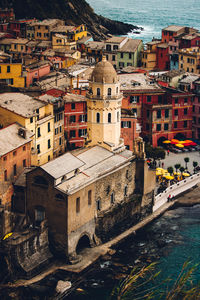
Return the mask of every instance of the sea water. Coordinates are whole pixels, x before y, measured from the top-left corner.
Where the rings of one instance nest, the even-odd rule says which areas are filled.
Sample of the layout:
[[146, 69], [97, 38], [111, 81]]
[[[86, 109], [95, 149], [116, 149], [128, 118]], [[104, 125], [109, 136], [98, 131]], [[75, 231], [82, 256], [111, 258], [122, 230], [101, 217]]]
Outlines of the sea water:
[[[120, 280], [126, 276], [134, 266], [138, 266], [139, 270], [143, 266], [147, 266], [152, 262], [157, 262], [154, 272], [161, 272], [157, 279], [153, 283], [152, 281], [147, 285], [143, 286], [142, 294], [146, 288], [156, 287], [158, 294], [171, 289], [180, 273], [184, 263], [188, 261], [190, 267], [200, 263], [200, 205], [195, 206], [179, 208], [166, 212], [163, 216], [156, 220], [145, 228], [141, 230], [135, 235], [131, 236], [115, 248], [116, 253], [106, 260], [101, 260], [94, 264], [92, 268], [84, 277], [82, 282], [78, 287], [82, 289], [83, 293], [75, 292], [66, 298], [70, 300], [109, 300], [112, 291], [115, 285], [119, 285]], [[190, 279], [193, 285], [197, 285], [200, 281], [200, 267], [198, 266], [195, 270]], [[128, 300], [143, 299], [141, 290], [136, 290], [126, 298]], [[160, 299], [159, 295], [153, 299]], [[165, 300], [165, 295], [161, 299]]]
[[135, 25], [143, 27], [145, 29], [139, 35], [137, 34], [128, 33], [129, 37], [142, 39], [144, 43], [151, 41], [153, 37], [157, 38], [161, 38], [161, 29], [166, 27], [170, 25], [177, 25], [193, 27], [199, 29], [200, 29], [200, 1], [198, 0], [86, 0], [93, 8], [95, 12], [111, 19], [129, 23]]

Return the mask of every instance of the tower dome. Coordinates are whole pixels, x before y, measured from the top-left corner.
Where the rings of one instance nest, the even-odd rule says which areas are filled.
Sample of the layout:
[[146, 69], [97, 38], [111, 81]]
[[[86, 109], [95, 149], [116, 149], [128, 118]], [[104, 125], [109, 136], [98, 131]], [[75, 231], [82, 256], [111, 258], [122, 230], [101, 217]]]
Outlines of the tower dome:
[[117, 82], [117, 74], [113, 66], [110, 62], [107, 61], [105, 56], [103, 56], [102, 61], [99, 62], [94, 69], [91, 76], [91, 81], [98, 83], [105, 83], [112, 84]]

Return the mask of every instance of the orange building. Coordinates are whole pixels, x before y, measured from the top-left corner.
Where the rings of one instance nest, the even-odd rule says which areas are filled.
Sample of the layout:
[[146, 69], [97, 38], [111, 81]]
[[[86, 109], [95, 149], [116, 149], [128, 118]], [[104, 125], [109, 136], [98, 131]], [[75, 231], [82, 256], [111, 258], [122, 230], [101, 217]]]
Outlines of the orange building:
[[30, 167], [31, 163], [31, 144], [33, 133], [22, 127], [18, 123], [14, 123], [0, 130], [0, 205], [10, 206], [12, 198], [13, 192], [13, 184], [18, 177], [22, 172], [25, 167]]

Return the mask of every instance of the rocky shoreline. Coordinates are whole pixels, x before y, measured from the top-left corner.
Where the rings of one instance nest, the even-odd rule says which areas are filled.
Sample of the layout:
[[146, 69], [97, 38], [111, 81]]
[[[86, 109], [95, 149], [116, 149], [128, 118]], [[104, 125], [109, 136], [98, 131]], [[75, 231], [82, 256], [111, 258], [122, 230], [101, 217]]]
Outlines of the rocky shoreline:
[[0, 0], [0, 7], [4, 8], [9, 7], [13, 7], [16, 15], [16, 19], [26, 19], [33, 18], [40, 19], [53, 18], [57, 18], [65, 20], [66, 24], [70, 25], [74, 25], [87, 24], [88, 30], [92, 35], [95, 40], [105, 39], [108, 34], [124, 35], [132, 31], [138, 33], [143, 29], [137, 26], [109, 19], [102, 16], [96, 14], [90, 5], [84, 0], [62, 0], [58, 1], [50, 0], [32, 0], [28, 1], [24, 0]]
[[[171, 217], [173, 214], [173, 209], [180, 207], [193, 206], [200, 203], [199, 193], [200, 191], [200, 187], [198, 186], [181, 195], [174, 203], [168, 212], [165, 213], [166, 217], [162, 218], [162, 223], [158, 217], [152, 227], [155, 227], [154, 234], [154, 239], [151, 232], [149, 236], [147, 234], [148, 230], [146, 226], [138, 230], [136, 234], [131, 235], [121, 242], [113, 247], [108, 253], [101, 256], [97, 261], [80, 273], [72, 273], [68, 271], [59, 269], [39, 281], [35, 283], [18, 287], [10, 287], [1, 285], [0, 295], [2, 300], [13, 299], [17, 300], [27, 298], [37, 300], [44, 299], [44, 295], [50, 299], [57, 299], [58, 295], [56, 291], [57, 282], [60, 280], [72, 282], [72, 289], [70, 289], [65, 292], [65, 296], [68, 299], [75, 299], [83, 291], [89, 287], [98, 288], [104, 285], [105, 279], [107, 285], [111, 287], [120, 279], [126, 276], [135, 265], [139, 267], [143, 266], [144, 263], [156, 261], [165, 253], [165, 246], [171, 239], [171, 231], [166, 230], [165, 218]], [[125, 255], [123, 249], [126, 243], [130, 246], [129, 255]], [[134, 260], [132, 265], [128, 260], [133, 255]], [[166, 231], [166, 236], [164, 238], [162, 234], [162, 229]], [[98, 273], [98, 283], [94, 279]], [[177, 236], [177, 242], [179, 242], [180, 237]], [[125, 247], [125, 252], [127, 252], [127, 247]], [[145, 247], [148, 243], [148, 249]], [[158, 225], [160, 229], [158, 231]], [[174, 235], [176, 231], [172, 233]], [[150, 242], [152, 238], [154, 240]]]

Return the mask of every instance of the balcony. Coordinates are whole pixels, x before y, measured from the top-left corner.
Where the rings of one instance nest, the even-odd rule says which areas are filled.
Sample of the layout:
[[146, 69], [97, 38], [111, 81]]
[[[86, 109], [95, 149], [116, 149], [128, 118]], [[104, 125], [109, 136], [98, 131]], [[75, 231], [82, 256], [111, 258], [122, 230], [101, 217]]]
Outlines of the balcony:
[[114, 96], [110, 96], [106, 95], [108, 96], [104, 95], [105, 96], [101, 95], [95, 95], [87, 93], [86, 96], [88, 99], [99, 100], [118, 100], [122, 98], [122, 95], [121, 94]]

